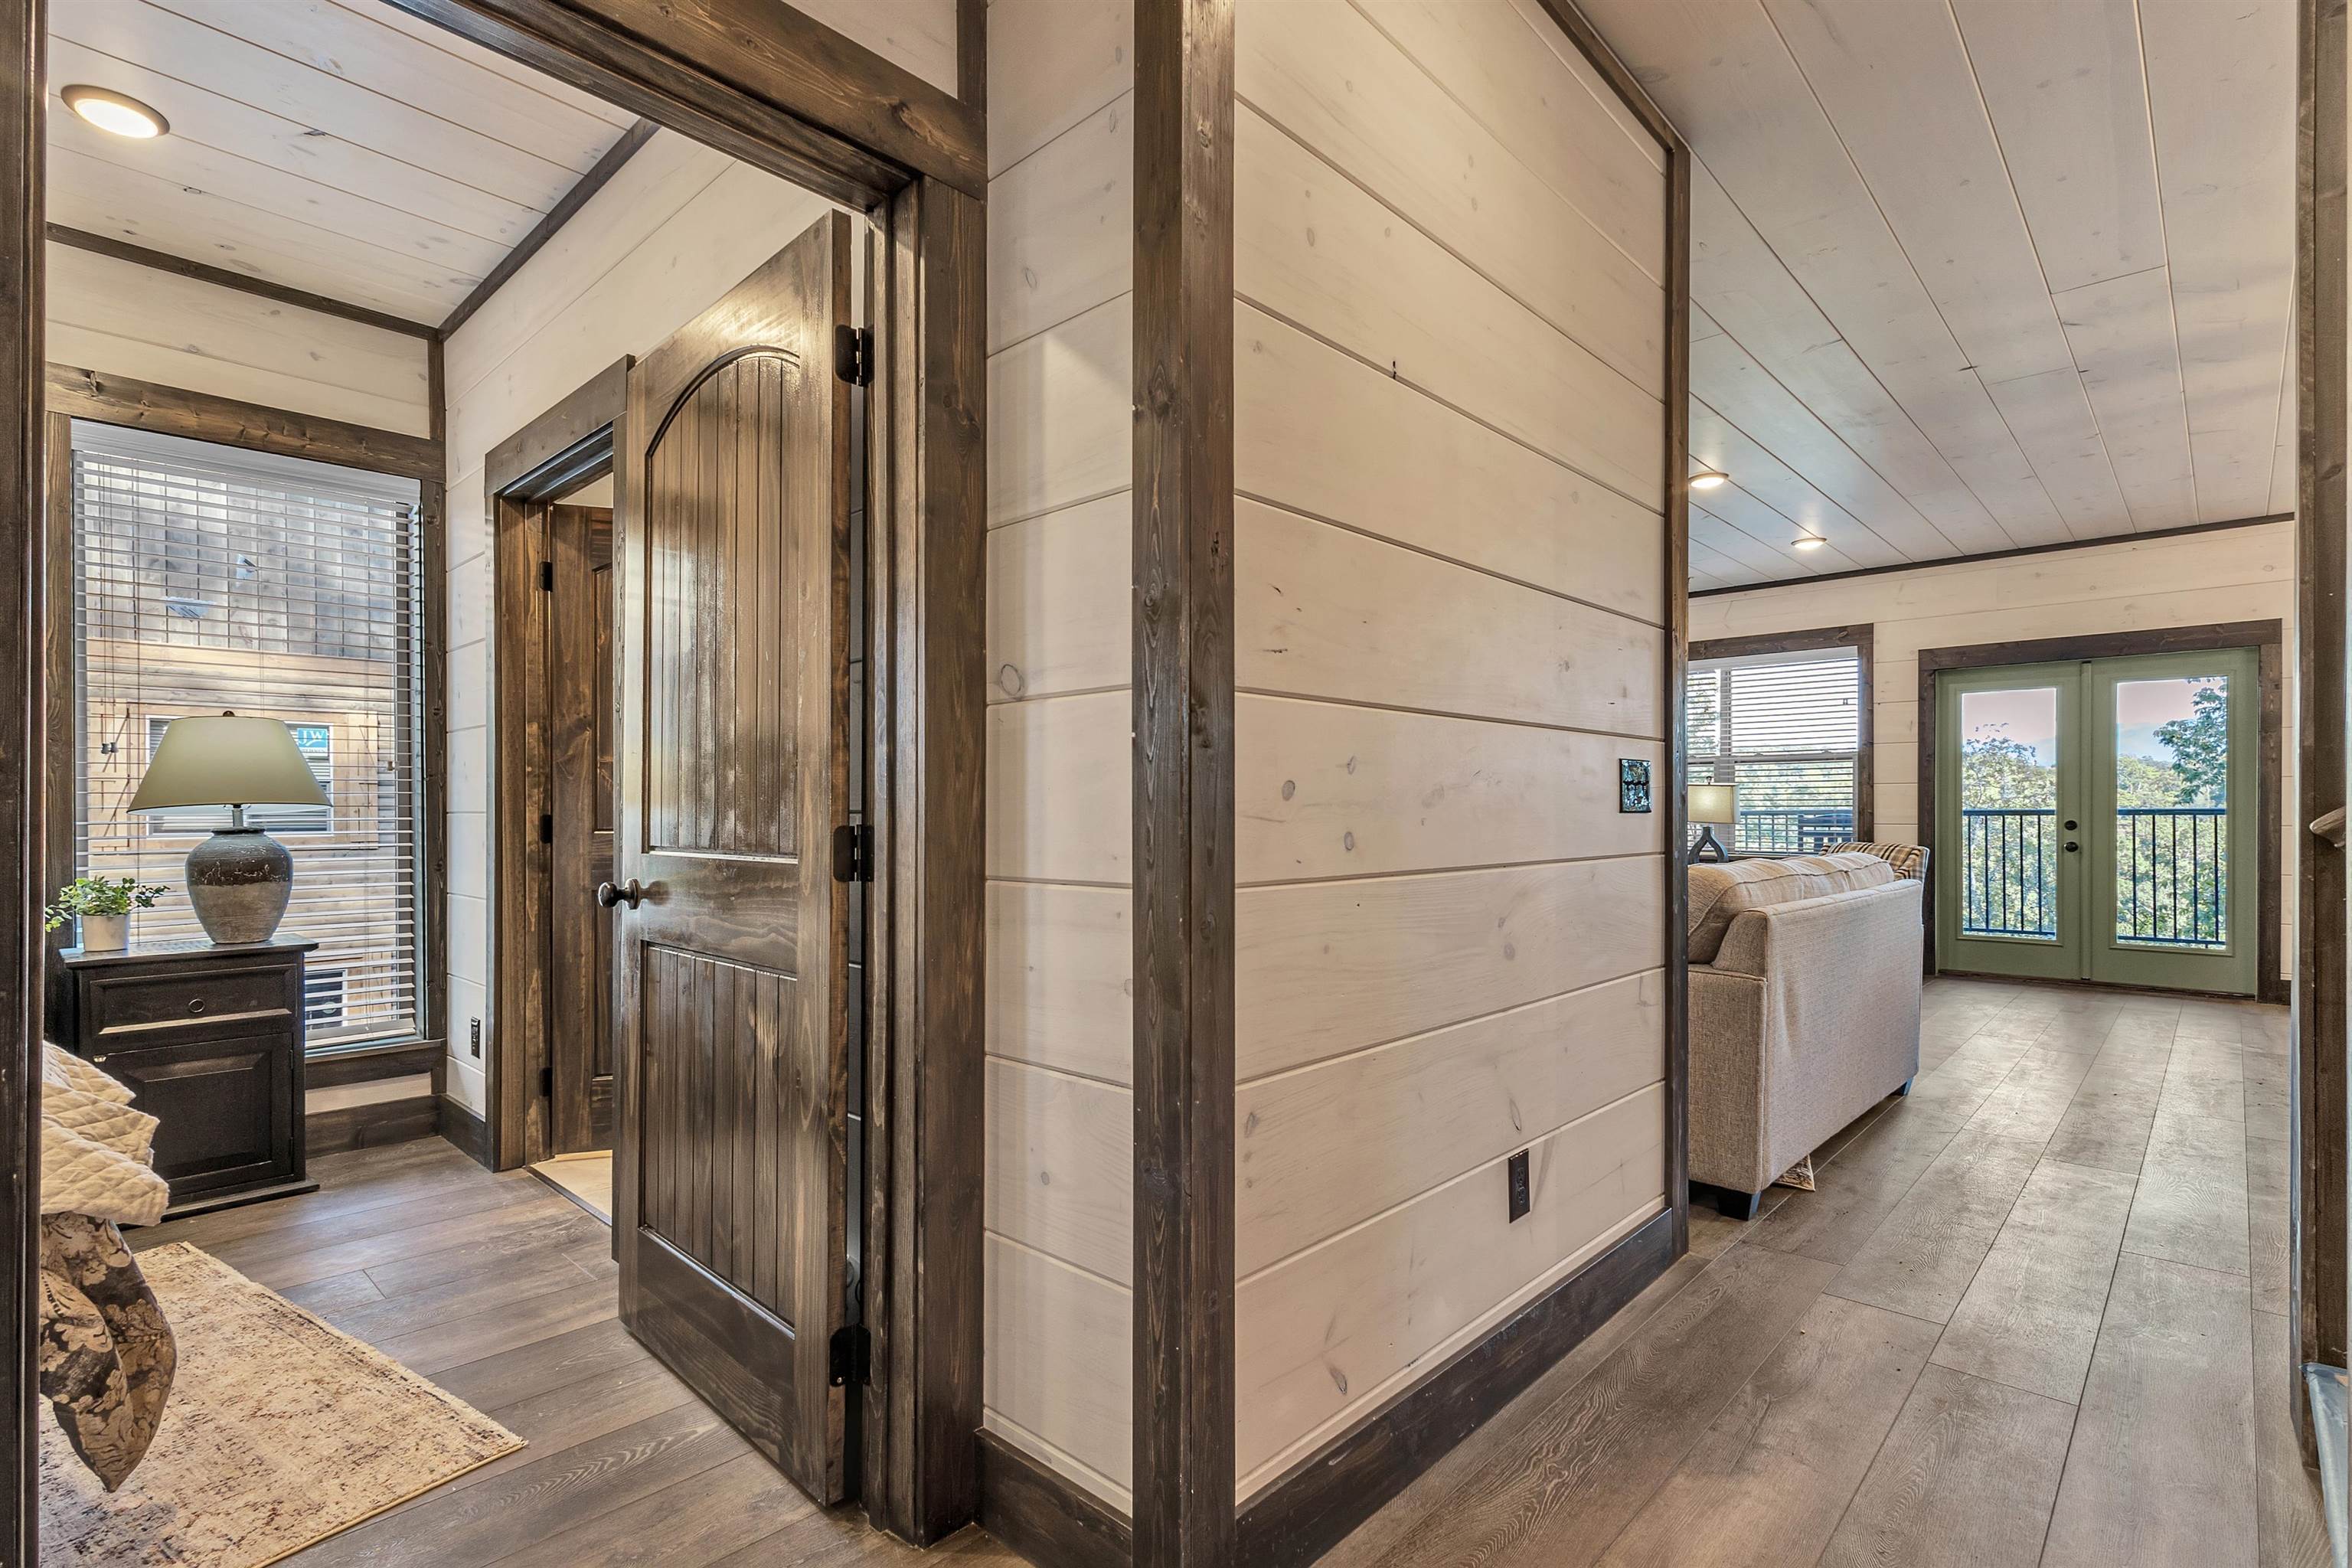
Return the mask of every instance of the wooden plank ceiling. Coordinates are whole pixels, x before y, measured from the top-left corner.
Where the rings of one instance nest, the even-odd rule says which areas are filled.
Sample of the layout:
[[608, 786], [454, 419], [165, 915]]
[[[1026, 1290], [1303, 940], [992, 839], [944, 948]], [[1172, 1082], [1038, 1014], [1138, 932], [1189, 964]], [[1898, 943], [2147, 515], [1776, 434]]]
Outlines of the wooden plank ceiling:
[[[49, 221], [434, 326], [441, 322], [628, 129], [632, 116], [373, 0], [50, 0]], [[149, 102], [170, 121], [170, 135], [140, 142], [100, 132], [63, 107], [57, 90], [78, 82], [107, 88]]]
[[[1585, 0], [1583, 6], [1694, 148], [1692, 458], [1732, 476], [1729, 486], [1693, 496], [1692, 585], [1719, 587], [2259, 516], [2293, 510], [2294, 409], [2289, 355], [2294, 256], [2294, 9], [2290, 0]], [[1806, 531], [1829, 542], [1806, 553], [1789, 548]]]

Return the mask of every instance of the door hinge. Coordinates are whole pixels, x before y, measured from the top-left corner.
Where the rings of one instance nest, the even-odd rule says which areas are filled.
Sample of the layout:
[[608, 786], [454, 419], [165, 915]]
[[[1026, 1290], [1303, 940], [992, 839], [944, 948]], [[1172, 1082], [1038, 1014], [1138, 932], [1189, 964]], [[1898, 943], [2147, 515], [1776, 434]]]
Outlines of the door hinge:
[[870, 1372], [870, 1337], [867, 1330], [860, 1325], [845, 1325], [834, 1332], [830, 1342], [830, 1384], [835, 1387], [865, 1385], [868, 1383]]
[[539, 842], [544, 845], [552, 844], [554, 840], [554, 826], [551, 814], [541, 814], [539, 819], [538, 829]]
[[539, 1077], [539, 1093], [542, 1099], [551, 1099], [554, 1086], [554, 1077], [551, 1066], [541, 1068]]
[[554, 569], [551, 561], [541, 563], [540, 573], [540, 586], [541, 591], [551, 593], [554, 586]]
[[835, 828], [833, 843], [833, 874], [835, 880], [842, 882], [871, 882], [873, 874], [873, 830], [867, 825], [843, 825]]
[[870, 328], [858, 328], [840, 323], [835, 330], [835, 368], [838, 378], [854, 385], [870, 384], [873, 373], [873, 335]]

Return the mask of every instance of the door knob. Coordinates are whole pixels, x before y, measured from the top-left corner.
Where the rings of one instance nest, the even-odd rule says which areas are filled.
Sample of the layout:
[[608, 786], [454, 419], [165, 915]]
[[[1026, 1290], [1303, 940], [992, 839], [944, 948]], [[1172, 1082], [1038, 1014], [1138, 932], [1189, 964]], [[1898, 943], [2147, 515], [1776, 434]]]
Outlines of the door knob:
[[2074, 832], [2079, 825], [2074, 820], [2066, 820], [2063, 825], [2064, 831]]
[[643, 899], [644, 889], [636, 879], [633, 878], [619, 886], [608, 881], [601, 883], [595, 890], [596, 902], [603, 908], [610, 910], [624, 902], [635, 910]]
[[2079, 851], [2078, 841], [2069, 840], [2063, 846], [2064, 850], [2071, 853]]

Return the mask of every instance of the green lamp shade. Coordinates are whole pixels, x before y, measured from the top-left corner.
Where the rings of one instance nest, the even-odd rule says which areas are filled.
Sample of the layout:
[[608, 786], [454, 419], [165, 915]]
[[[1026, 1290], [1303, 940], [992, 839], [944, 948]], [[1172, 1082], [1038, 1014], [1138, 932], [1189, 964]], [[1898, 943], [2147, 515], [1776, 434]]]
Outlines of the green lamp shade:
[[246, 718], [226, 713], [216, 716], [190, 716], [170, 722], [128, 810], [138, 812], [181, 806], [276, 805], [325, 806], [330, 803], [285, 723], [275, 719]]

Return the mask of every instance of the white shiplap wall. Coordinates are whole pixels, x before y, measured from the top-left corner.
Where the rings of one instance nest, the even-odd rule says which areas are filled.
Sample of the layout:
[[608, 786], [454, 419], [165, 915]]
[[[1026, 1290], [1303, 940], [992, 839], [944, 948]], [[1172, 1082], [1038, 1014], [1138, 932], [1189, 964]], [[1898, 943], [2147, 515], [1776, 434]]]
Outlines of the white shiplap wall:
[[986, 1180], [984, 1417], [987, 1428], [1123, 1510], [1130, 1507], [1133, 1155], [1130, 818], [1132, 23], [1128, 5], [996, 0], [991, 8], [988, 378]]
[[651, 139], [593, 198], [446, 342], [445, 357], [447, 407], [447, 595], [449, 1092], [478, 1112], [486, 1107], [481, 1064], [468, 1050], [468, 1019], [490, 1020], [489, 857], [487, 815], [490, 802], [491, 536], [483, 491], [485, 454], [623, 354], [643, 354], [765, 261], [829, 208], [822, 198], [666, 131]]
[[225, 287], [51, 242], [47, 247], [47, 357], [54, 363], [420, 437], [431, 427], [425, 340], [316, 312]]
[[[1237, 11], [1235, 640], [1237, 1492], [1248, 1498], [1663, 1206], [1664, 1158], [1661, 818], [1617, 811], [1618, 759], [1663, 760], [1665, 189], [1659, 153], [1538, 5], [1504, 0], [1244, 0]], [[1534, 1210], [1508, 1222], [1505, 1162], [1530, 1149]]]
[[[2292, 864], [2294, 744], [2293, 522], [2282, 522], [2144, 541], [2128, 541], [1997, 561], [1935, 566], [1844, 580], [1699, 596], [1689, 605], [1693, 641], [1864, 623], [1874, 625], [1874, 837], [1883, 841], [1918, 842], [1918, 654], [1923, 649], [2236, 621], [2280, 619], [2286, 626], [2283, 800], [2289, 814], [2285, 843]], [[2292, 901], [2294, 881], [2288, 876], [2284, 897]]]

